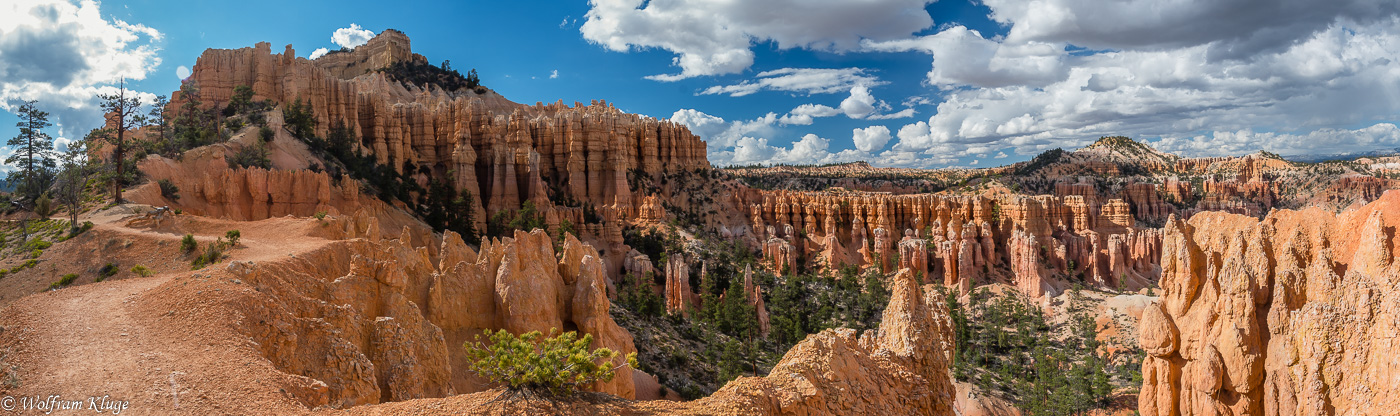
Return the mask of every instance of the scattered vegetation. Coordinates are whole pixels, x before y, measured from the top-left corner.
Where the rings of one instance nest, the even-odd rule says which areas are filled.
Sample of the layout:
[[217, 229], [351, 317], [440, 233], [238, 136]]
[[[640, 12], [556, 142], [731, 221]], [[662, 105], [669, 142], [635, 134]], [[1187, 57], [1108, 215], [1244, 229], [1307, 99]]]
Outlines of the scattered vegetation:
[[238, 230], [230, 230], [225, 233], [225, 237], [231, 247], [237, 247], [238, 243], [241, 238], [241, 232]]
[[246, 169], [255, 167], [263, 169], [271, 169], [272, 165], [267, 148], [261, 141], [256, 141], [250, 145], [244, 145], [231, 155], [225, 157], [227, 162], [230, 166], [238, 166]]
[[636, 353], [628, 354], [623, 364], [613, 365], [618, 353], [606, 348], [588, 350], [593, 339], [591, 333], [579, 338], [574, 331], [559, 334], [557, 329], [552, 329], [548, 337], [537, 331], [516, 336], [505, 330], [495, 331], [486, 329], [484, 341], [480, 335], [464, 345], [470, 364], [469, 369], [494, 383], [504, 385], [510, 393], [521, 393], [549, 397], [570, 397], [582, 388], [595, 382], [612, 380], [616, 370], [625, 366], [636, 366]]
[[159, 179], [157, 182], [161, 192], [162, 196], [169, 200], [174, 201], [180, 199], [179, 189], [170, 179]]
[[518, 210], [506, 210], [498, 212], [490, 218], [487, 224], [487, 236], [496, 237], [509, 236], [516, 230], [529, 231], [536, 229], [548, 229], [543, 213], [539, 212], [532, 201], [525, 201]]
[[[1127, 385], [1134, 381], [1130, 370], [1111, 371], [1096, 335], [1095, 322], [1078, 290], [1071, 291], [1070, 320], [1060, 328], [1052, 328], [1039, 309], [1016, 291], [993, 297], [985, 287], [970, 293], [969, 305], [962, 305], [955, 294], [940, 288], [951, 313], [957, 346], [953, 369], [955, 379], [970, 382], [985, 392], [1001, 392], [1030, 415], [1060, 415], [1081, 414], [1104, 405], [1113, 388], [1112, 377], [1118, 374], [1120, 384]], [[1137, 364], [1124, 359], [1120, 366], [1132, 366]]]
[[186, 234], [181, 241], [181, 248], [183, 252], [188, 253], [193, 252], [198, 246], [197, 242], [192, 234]]
[[198, 270], [208, 265], [217, 263], [224, 257], [224, 251], [230, 248], [230, 244], [221, 237], [205, 246], [205, 250], [192, 260], [192, 270]]
[[617, 301], [619, 305], [642, 316], [659, 317], [665, 310], [665, 306], [661, 296], [656, 293], [653, 276], [638, 276], [628, 273], [624, 278], [622, 285], [618, 290]]
[[408, 86], [421, 87], [428, 85], [434, 86], [448, 92], [455, 92], [459, 90], [470, 90], [478, 94], [483, 94], [487, 90], [480, 86], [480, 81], [475, 69], [470, 69], [466, 76], [451, 68], [449, 61], [444, 61], [441, 67], [435, 66], [425, 62], [411, 61], [400, 61], [380, 70], [392, 80], [400, 82]]
[[138, 264], [134, 266], [129, 270], [135, 275], [143, 277], [149, 277], [153, 275], [154, 271], [143, 265]]
[[116, 264], [112, 263], [106, 263], [99, 271], [99, 275], [102, 277], [97, 281], [110, 277], [115, 276], [119, 272], [119, 268]]
[[59, 288], [65, 287], [71, 284], [78, 278], [78, 274], [74, 273], [70, 273], [62, 276], [58, 281], [51, 283], [48, 289], [51, 290], [55, 290]]

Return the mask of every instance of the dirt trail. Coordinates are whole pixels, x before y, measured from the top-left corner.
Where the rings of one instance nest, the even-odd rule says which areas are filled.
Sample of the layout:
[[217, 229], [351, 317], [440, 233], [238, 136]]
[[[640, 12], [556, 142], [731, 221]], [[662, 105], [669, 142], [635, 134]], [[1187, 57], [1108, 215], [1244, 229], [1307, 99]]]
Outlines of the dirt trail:
[[[306, 410], [277, 387], [287, 378], [253, 350], [251, 341], [235, 329], [240, 317], [224, 304], [253, 288], [230, 277], [224, 270], [232, 261], [272, 261], [321, 247], [330, 241], [313, 235], [320, 222], [310, 218], [280, 218], [251, 222], [231, 222], [182, 215], [154, 228], [138, 221], [127, 227], [131, 215], [111, 214], [94, 217], [97, 227], [88, 235], [55, 245], [47, 262], [55, 268], [83, 262], [85, 256], [101, 256], [113, 240], [136, 252], [161, 252], [165, 261], [149, 263], [159, 273], [150, 277], [119, 275], [108, 281], [90, 283], [90, 276], [67, 288], [34, 294], [6, 293], [10, 299], [19, 298], [0, 310], [0, 352], [6, 352], [0, 373], [11, 367], [20, 379], [18, 388], [0, 383], [0, 410], [15, 410], [22, 414], [46, 413], [20, 397], [59, 395], [63, 401], [77, 400], [85, 413], [102, 406], [103, 395], [111, 402], [129, 402], [123, 414], [289, 414]], [[179, 239], [186, 232], [194, 234], [203, 246], [230, 229], [239, 229], [244, 238], [223, 262], [191, 272], [188, 258], [178, 251]], [[17, 283], [27, 279], [41, 284], [57, 278], [39, 267], [27, 276], [11, 276]], [[32, 284], [2, 289], [31, 290]], [[7, 408], [4, 396], [14, 397]], [[206, 291], [222, 292], [212, 297]]]

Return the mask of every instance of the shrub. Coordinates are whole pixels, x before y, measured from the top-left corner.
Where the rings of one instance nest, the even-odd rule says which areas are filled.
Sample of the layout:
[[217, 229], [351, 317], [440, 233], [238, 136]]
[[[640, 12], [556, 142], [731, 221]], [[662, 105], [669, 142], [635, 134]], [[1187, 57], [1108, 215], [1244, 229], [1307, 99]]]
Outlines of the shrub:
[[102, 267], [99, 272], [104, 278], [113, 276], [118, 273], [119, 269], [114, 263], [108, 263]]
[[260, 138], [265, 142], [270, 142], [274, 139], [275, 131], [269, 127], [264, 126], [259, 129]]
[[73, 230], [70, 230], [69, 238], [74, 237], [84, 232], [91, 230], [95, 226], [91, 221], [84, 221], [81, 226]]
[[168, 179], [161, 179], [157, 182], [161, 192], [162, 196], [173, 201], [180, 199], [179, 188]]
[[41, 249], [33, 249], [30, 254], [30, 258], [36, 259], [43, 255], [43, 250]]
[[34, 207], [34, 213], [47, 220], [53, 212], [52, 200], [50, 198], [47, 193], [45, 193], [35, 200]]
[[232, 155], [225, 158], [229, 165], [236, 165], [245, 168], [258, 167], [264, 169], [271, 169], [272, 165], [266, 148], [260, 141], [252, 145], [246, 145], [241, 148]]
[[230, 230], [226, 232], [225, 237], [228, 241], [229, 246], [237, 246], [241, 236], [240, 230]]
[[193, 252], [197, 247], [197, 243], [195, 239], [192, 234], [186, 234], [181, 241], [181, 247], [183, 252], [188, 253]]
[[516, 337], [505, 330], [494, 332], [488, 329], [483, 332], [488, 341], [483, 343], [480, 335], [464, 345], [471, 363], [469, 369], [493, 382], [503, 384], [510, 392], [524, 392], [549, 396], [567, 396], [596, 381], [611, 381], [617, 369], [626, 366], [637, 367], [636, 353], [626, 355], [625, 363], [614, 367], [612, 360], [618, 356], [616, 352], [606, 348], [587, 350], [593, 338], [590, 333], [579, 339], [574, 331], [559, 334], [557, 329], [551, 329], [548, 338], [536, 330]]
[[62, 276], [59, 281], [52, 283], [49, 287], [50, 290], [70, 285], [75, 281], [79, 274], [74, 273], [70, 273]]
[[130, 270], [132, 273], [142, 277], [148, 277], [153, 275], [154, 273], [152, 270], [143, 265], [138, 264], [138, 265], [133, 266]]
[[33, 239], [26, 243], [24, 247], [28, 249], [43, 250], [47, 249], [51, 247], [53, 243], [48, 241], [37, 239]]
[[322, 220], [327, 216], [328, 212], [323, 210], [322, 211], [318, 211], [314, 213], [313, 217], [317, 219], [318, 220]]
[[192, 269], [196, 270], [201, 269], [205, 266], [219, 262], [223, 256], [223, 252], [227, 247], [228, 243], [220, 237], [218, 240], [207, 245], [203, 253], [196, 257], [192, 262]]

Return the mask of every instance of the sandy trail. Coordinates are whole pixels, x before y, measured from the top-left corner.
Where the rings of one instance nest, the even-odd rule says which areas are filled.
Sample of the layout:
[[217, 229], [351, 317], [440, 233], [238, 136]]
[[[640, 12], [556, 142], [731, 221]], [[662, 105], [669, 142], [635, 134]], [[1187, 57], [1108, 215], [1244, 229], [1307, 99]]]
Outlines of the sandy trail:
[[[56, 245], [46, 256], [55, 269], [84, 261], [84, 256], [99, 255], [111, 241], [118, 241], [139, 252], [165, 252], [164, 262], [148, 264], [159, 273], [150, 277], [121, 276], [102, 282], [79, 284], [63, 289], [32, 294], [8, 293], [14, 301], [0, 309], [0, 352], [6, 352], [3, 365], [14, 369], [20, 380], [18, 387], [0, 384], [0, 410], [5, 410], [2, 396], [47, 398], [57, 394], [63, 401], [76, 400], [85, 413], [102, 406], [102, 396], [110, 402], [129, 402], [123, 414], [288, 414], [306, 410], [276, 387], [286, 378], [253, 350], [250, 339], [236, 330], [240, 317], [224, 304], [244, 291], [256, 290], [229, 277], [224, 270], [233, 261], [261, 262], [282, 259], [326, 245], [330, 240], [311, 236], [319, 226], [315, 219], [281, 218], [250, 222], [223, 221], [186, 216], [149, 228], [137, 222], [128, 227], [129, 214], [95, 217], [96, 228], [89, 235]], [[243, 240], [221, 263], [191, 272], [189, 258], [178, 251], [179, 239], [186, 232], [194, 234], [202, 247], [231, 229], [239, 229]], [[20, 414], [45, 413], [18, 398], [11, 405]], [[37, 269], [28, 278], [38, 285], [57, 278]], [[209, 296], [208, 291], [224, 292]]]

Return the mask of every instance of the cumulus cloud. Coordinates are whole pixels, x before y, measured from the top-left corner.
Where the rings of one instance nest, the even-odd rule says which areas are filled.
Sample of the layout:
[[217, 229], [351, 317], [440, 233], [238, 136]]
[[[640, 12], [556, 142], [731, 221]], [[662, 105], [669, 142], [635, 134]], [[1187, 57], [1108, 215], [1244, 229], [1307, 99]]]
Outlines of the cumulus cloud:
[[888, 52], [919, 51], [933, 55], [934, 64], [927, 77], [929, 83], [942, 88], [951, 88], [963, 85], [982, 87], [997, 87], [1015, 85], [1045, 85], [1063, 77], [1068, 69], [1063, 44], [1040, 42], [1030, 42], [1019, 44], [1006, 44], [985, 38], [979, 32], [960, 26], [954, 26], [934, 34], [917, 38], [881, 42], [865, 41], [865, 47], [871, 50]]
[[840, 52], [858, 49], [862, 39], [879, 41], [903, 38], [933, 25], [933, 20], [923, 8], [930, 0], [869, 0], [857, 1], [825, 0], [816, 3], [797, 0], [778, 0], [755, 2], [712, 0], [680, 0], [657, 2], [642, 0], [592, 0], [580, 31], [586, 40], [619, 52], [659, 48], [676, 54], [672, 62], [682, 72], [648, 77], [660, 81], [672, 81], [698, 76], [737, 73], [751, 67], [754, 58], [753, 43], [773, 41], [779, 49], [800, 48]]
[[710, 87], [700, 92], [707, 95], [726, 94], [735, 97], [743, 96], [766, 90], [813, 94], [825, 94], [845, 91], [855, 86], [875, 86], [887, 84], [872, 76], [866, 75], [866, 70], [861, 68], [826, 69], [820, 68], [784, 68], [760, 73], [755, 80], [747, 80], [738, 84]]
[[314, 50], [309, 56], [309, 59], [314, 60], [328, 53], [330, 51], [326, 48], [322, 47]]
[[890, 138], [890, 130], [886, 127], [881, 125], [869, 126], [871, 127], [852, 129], [853, 141], [857, 150], [864, 152], [872, 152], [883, 148]]
[[778, 120], [778, 116], [774, 113], [769, 113], [764, 116], [752, 120], [727, 122], [722, 118], [714, 116], [692, 109], [682, 109], [675, 112], [669, 120], [687, 126], [691, 131], [705, 140], [711, 152], [737, 146], [742, 138], [754, 135], [767, 136], [774, 134], [774, 125]]
[[[866, 43], [874, 50], [924, 50], [935, 57], [927, 81], [944, 89], [944, 98], [930, 118], [900, 127], [894, 149], [926, 153], [945, 148], [958, 156], [973, 156], [972, 147], [1009, 149], [1024, 156], [1056, 147], [1078, 147], [1102, 135], [1122, 134], [1141, 137], [1168, 137], [1184, 152], [1193, 149], [1184, 139], [1202, 131], [1215, 132], [1203, 138], [1235, 141], [1241, 131], [1275, 131], [1298, 132], [1292, 135], [1252, 133], [1235, 149], [1221, 145], [1215, 151], [1245, 152], [1275, 148], [1309, 152], [1302, 147], [1330, 148], [1330, 142], [1320, 140], [1295, 142], [1289, 138], [1324, 132], [1329, 137], [1363, 146], [1377, 144], [1361, 131], [1336, 128], [1391, 120], [1400, 108], [1400, 99], [1390, 92], [1400, 88], [1400, 71], [1393, 70], [1400, 59], [1400, 21], [1388, 7], [1378, 7], [1378, 13], [1391, 13], [1390, 19], [1352, 21], [1343, 14], [1333, 14], [1324, 29], [1300, 31], [1302, 37], [1278, 48], [1256, 48], [1243, 60], [1219, 59], [1221, 47], [1244, 38], [1221, 35], [1204, 41], [1152, 44], [1133, 49], [1073, 54], [1067, 42], [1074, 39], [1048, 28], [1016, 28], [1055, 23], [998, 9], [1012, 5], [989, 1], [998, 18], [1012, 25], [1010, 36], [990, 39], [954, 25], [935, 35], [902, 41]], [[950, 39], [975, 47], [967, 51], [937, 43]], [[997, 55], [1021, 64], [997, 64]]]
[[375, 36], [375, 32], [364, 29], [357, 24], [351, 23], [350, 27], [346, 28], [339, 28], [332, 34], [331, 39], [333, 43], [344, 48], [352, 49], [366, 43]]
[[810, 125], [814, 123], [814, 118], [818, 118], [834, 116], [842, 112], [835, 108], [819, 104], [802, 104], [795, 108], [785, 115], [779, 118], [779, 123], [787, 125]]
[[[0, 110], [15, 111], [23, 100], [39, 100], [39, 109], [50, 112], [61, 136], [78, 136], [102, 124], [101, 113], [97, 106], [96, 94], [115, 92], [113, 85], [122, 79], [142, 80], [162, 62], [156, 55], [162, 34], [153, 28], [116, 19], [103, 19], [99, 3], [89, 0], [76, 3], [47, 0], [21, 0], [0, 4], [0, 37]], [[144, 98], [152, 94], [137, 94]]]
[[1400, 128], [1391, 123], [1378, 123], [1368, 127], [1357, 129], [1338, 129], [1326, 128], [1298, 134], [1267, 132], [1256, 132], [1250, 129], [1234, 131], [1215, 131], [1208, 135], [1201, 135], [1163, 138], [1152, 145], [1159, 149], [1190, 156], [1240, 155], [1265, 150], [1285, 155], [1337, 154], [1400, 148]]
[[1162, 50], [1205, 45], [1211, 56], [1219, 58], [1240, 58], [1283, 49], [1343, 20], [1363, 25], [1388, 20], [1400, 12], [1400, 3], [1389, 0], [1331, 0], [1324, 2], [1296, 0], [1186, 0], [1167, 2], [1151, 0], [1063, 0], [1030, 2], [1019, 0], [985, 0], [985, 4], [994, 11], [990, 16], [998, 22], [1012, 26], [1005, 40], [1012, 44], [1037, 41], [1063, 42], [1094, 49]]

